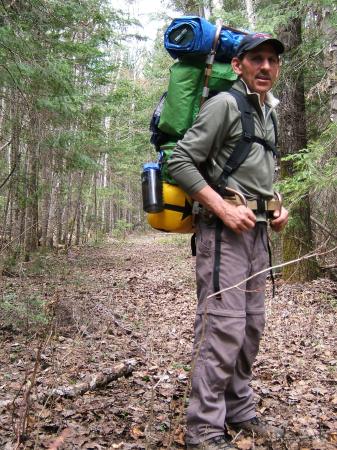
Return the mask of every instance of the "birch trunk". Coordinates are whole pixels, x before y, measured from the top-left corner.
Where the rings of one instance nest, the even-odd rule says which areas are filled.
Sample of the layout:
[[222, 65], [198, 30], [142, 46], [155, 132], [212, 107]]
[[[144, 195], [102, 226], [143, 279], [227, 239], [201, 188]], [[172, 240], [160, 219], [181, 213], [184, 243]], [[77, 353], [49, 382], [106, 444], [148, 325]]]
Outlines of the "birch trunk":
[[249, 25], [252, 31], [254, 31], [256, 28], [256, 18], [254, 4], [253, 0], [245, 0], [245, 3]]

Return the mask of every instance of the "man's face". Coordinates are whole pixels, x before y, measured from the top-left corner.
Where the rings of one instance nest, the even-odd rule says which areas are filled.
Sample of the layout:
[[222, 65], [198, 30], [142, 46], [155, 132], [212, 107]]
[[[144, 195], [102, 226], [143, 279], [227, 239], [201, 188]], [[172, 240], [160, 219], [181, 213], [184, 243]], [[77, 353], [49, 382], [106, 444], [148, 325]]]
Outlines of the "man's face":
[[232, 59], [232, 65], [234, 72], [243, 79], [251, 91], [259, 93], [264, 101], [266, 93], [271, 89], [278, 77], [280, 64], [278, 55], [270, 44], [266, 43], [267, 44], [262, 44], [256, 48], [244, 54], [243, 59], [240, 59], [236, 57]]

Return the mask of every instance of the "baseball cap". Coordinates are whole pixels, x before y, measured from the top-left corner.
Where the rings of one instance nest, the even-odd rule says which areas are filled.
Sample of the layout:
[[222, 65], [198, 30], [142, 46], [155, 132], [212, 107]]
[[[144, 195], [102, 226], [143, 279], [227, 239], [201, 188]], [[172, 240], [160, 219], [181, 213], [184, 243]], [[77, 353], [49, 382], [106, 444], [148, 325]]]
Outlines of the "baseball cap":
[[265, 33], [253, 33], [255, 34], [250, 34], [244, 37], [241, 41], [236, 51], [235, 57], [241, 56], [248, 51], [255, 49], [258, 46], [265, 43], [272, 45], [277, 54], [283, 53], [285, 49], [283, 43], [269, 34]]

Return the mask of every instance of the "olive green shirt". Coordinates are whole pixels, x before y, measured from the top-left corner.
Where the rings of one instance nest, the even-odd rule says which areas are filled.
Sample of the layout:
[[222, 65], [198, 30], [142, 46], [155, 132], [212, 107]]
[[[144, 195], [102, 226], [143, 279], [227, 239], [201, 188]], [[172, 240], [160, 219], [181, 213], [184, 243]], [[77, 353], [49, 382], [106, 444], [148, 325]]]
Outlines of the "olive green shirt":
[[[226, 92], [222, 92], [205, 102], [198, 115], [194, 124], [186, 133], [183, 139], [179, 141], [168, 164], [169, 172], [186, 193], [192, 195], [198, 192], [208, 184], [215, 184], [218, 180], [222, 173], [222, 169], [236, 145], [242, 134], [241, 115], [234, 97]], [[261, 144], [253, 142], [250, 153], [241, 165], [228, 179], [228, 187], [238, 190], [249, 199], [260, 197], [273, 198], [273, 182], [275, 166], [273, 153], [266, 150]], [[250, 92], [244, 81], [239, 80], [234, 83], [233, 88], [247, 95], [249, 100], [254, 107], [253, 112], [256, 136], [274, 143], [275, 139], [275, 132], [271, 114], [272, 110], [278, 105], [279, 101], [269, 92], [264, 103], [269, 107], [266, 117], [264, 113], [265, 108], [261, 106], [259, 94]]]

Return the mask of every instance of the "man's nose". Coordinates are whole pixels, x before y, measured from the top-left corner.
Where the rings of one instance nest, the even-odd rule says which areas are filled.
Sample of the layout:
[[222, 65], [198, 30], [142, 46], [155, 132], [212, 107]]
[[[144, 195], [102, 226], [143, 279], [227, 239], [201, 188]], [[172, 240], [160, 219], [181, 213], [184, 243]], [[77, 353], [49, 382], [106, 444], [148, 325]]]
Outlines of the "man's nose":
[[268, 59], [266, 58], [264, 59], [263, 60], [261, 65], [261, 69], [268, 70], [270, 70], [271, 66], [271, 65]]

